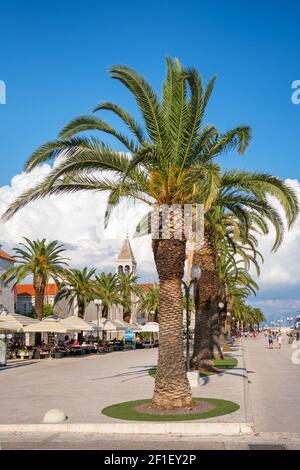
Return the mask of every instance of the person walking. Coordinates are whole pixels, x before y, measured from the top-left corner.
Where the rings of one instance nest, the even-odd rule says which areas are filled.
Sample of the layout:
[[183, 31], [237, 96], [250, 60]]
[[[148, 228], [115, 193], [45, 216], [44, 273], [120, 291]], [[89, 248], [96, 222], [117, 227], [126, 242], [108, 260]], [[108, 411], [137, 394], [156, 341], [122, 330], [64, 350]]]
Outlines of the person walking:
[[277, 336], [277, 340], [278, 348], [281, 349], [282, 343], [282, 336], [280, 332]]
[[271, 332], [270, 331], [268, 337], [269, 349], [273, 349], [273, 336]]

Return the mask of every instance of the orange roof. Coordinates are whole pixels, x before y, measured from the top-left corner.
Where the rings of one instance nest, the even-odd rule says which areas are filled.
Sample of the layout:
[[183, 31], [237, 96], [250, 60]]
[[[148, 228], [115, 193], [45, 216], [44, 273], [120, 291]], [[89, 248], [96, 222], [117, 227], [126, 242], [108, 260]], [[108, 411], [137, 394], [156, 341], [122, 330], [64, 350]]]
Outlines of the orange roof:
[[[16, 295], [20, 295], [35, 296], [35, 290], [33, 285], [31, 284], [18, 284], [15, 289], [16, 291]], [[48, 284], [45, 294], [47, 296], [55, 296], [58, 290], [56, 284]]]
[[4, 259], [8, 261], [14, 262], [14, 259], [8, 254], [3, 250], [0, 247], [0, 258]]
[[142, 284], [138, 284], [138, 288], [139, 286], [142, 290], [147, 291], [151, 289], [152, 287], [153, 289], [154, 284], [152, 283], [140, 283]]

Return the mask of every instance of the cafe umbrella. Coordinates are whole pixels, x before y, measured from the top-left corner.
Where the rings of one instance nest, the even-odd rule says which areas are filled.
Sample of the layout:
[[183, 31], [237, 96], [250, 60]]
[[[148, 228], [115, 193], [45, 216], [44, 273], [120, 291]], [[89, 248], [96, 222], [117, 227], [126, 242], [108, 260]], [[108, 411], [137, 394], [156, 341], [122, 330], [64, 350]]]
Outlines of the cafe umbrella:
[[60, 320], [62, 321], [59, 322], [69, 330], [67, 331], [73, 331], [77, 332], [86, 331], [91, 331], [94, 329], [94, 325], [90, 325], [92, 324], [86, 322], [82, 319], [77, 316], [73, 315]]
[[141, 327], [142, 332], [150, 333], [150, 346], [152, 345], [153, 335], [153, 333], [159, 333], [159, 323], [153, 322], [149, 322], [144, 325], [141, 325], [140, 329]]
[[47, 318], [45, 319], [36, 323], [31, 324], [23, 328], [23, 332], [34, 333], [67, 333], [68, 329], [62, 324], [62, 322], [55, 319], [49, 319]]

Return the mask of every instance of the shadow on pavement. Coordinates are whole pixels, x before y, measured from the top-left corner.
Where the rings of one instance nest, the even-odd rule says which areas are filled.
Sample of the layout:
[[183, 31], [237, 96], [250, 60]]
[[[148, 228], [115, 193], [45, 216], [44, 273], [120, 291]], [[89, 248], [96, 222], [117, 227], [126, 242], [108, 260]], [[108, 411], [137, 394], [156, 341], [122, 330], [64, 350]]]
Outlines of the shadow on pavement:
[[12, 369], [21, 367], [28, 366], [38, 363], [38, 361], [34, 362], [14, 363], [9, 363], [5, 366], [0, 367], [0, 372], [3, 371]]
[[116, 374], [109, 376], [94, 378], [93, 381], [99, 381], [107, 379], [112, 378], [124, 377], [124, 380], [121, 380], [121, 382], [125, 382], [136, 379], [137, 378], [141, 378], [149, 376], [151, 378], [149, 374], [149, 370], [157, 366], [153, 365], [151, 366], [130, 367], [135, 369], [139, 369], [139, 370], [123, 372], [123, 373]]

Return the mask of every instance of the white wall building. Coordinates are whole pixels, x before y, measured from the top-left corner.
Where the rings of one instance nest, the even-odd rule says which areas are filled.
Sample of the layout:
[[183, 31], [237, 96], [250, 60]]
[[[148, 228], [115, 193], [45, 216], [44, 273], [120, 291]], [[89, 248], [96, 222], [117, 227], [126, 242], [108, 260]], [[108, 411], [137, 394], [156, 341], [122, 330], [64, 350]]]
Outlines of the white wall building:
[[[35, 305], [35, 292], [33, 284], [18, 284], [15, 289], [16, 297], [16, 312], [20, 314], [26, 315], [30, 315]], [[44, 304], [53, 306], [56, 294], [58, 290], [56, 284], [50, 282], [47, 287], [44, 300]]]
[[[6, 286], [0, 280], [0, 308], [1, 310], [4, 306], [10, 313], [14, 313], [15, 309], [14, 308], [14, 291], [12, 290], [13, 282]], [[3, 250], [0, 244], [0, 275], [8, 269], [14, 265], [14, 259], [10, 255]]]

